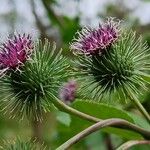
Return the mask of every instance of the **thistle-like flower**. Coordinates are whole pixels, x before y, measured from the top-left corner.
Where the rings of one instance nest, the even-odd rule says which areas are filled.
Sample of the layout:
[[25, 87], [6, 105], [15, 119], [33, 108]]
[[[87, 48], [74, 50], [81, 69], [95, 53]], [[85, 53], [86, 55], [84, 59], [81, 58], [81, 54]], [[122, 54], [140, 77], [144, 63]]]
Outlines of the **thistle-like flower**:
[[37, 120], [41, 120], [43, 111], [48, 109], [49, 111], [49, 107], [52, 106], [51, 100], [48, 96], [53, 94], [53, 95], [57, 96], [59, 88], [64, 82], [68, 76], [67, 69], [69, 66], [66, 59], [61, 55], [61, 51], [57, 52], [57, 55], [55, 51], [56, 49], [55, 44], [51, 45], [48, 41], [48, 40], [43, 41], [45, 42], [39, 41], [33, 43], [35, 43], [32, 54], [30, 60], [26, 61], [26, 63], [21, 67], [21, 71], [13, 71], [9, 74], [5, 74], [0, 80], [1, 97], [2, 97], [0, 101], [3, 109], [2, 111], [7, 112], [13, 117], [18, 116], [22, 119], [26, 116], [29, 118], [31, 117]]
[[114, 21], [114, 19], [113, 18], [109, 18], [104, 24], [99, 24], [99, 27], [97, 28], [86, 28], [88, 27], [83, 28], [80, 32], [77, 32], [77, 38], [74, 38], [73, 42], [71, 45], [71, 49], [78, 53], [83, 53], [87, 55], [93, 55], [98, 53], [101, 54], [107, 50], [118, 38], [120, 33], [120, 21]]
[[33, 43], [30, 35], [22, 34], [24, 35], [17, 34], [19, 35], [14, 35], [14, 37], [10, 38], [4, 43], [0, 49], [0, 72], [2, 73], [6, 71], [7, 70], [16, 70], [20, 65], [24, 64], [29, 57], [32, 51], [33, 47]]
[[[137, 38], [136, 33], [131, 31], [122, 30], [118, 38], [117, 28], [121, 28], [112, 24], [112, 29], [115, 27], [114, 30], [110, 30], [112, 34], [111, 35], [112, 39], [106, 38], [108, 42], [106, 42], [105, 46], [99, 47], [97, 49], [94, 39], [96, 38], [87, 38], [90, 40], [89, 45], [91, 45], [95, 48], [90, 49], [87, 45], [87, 50], [83, 45], [88, 41], [86, 37], [88, 37], [86, 32], [81, 36], [80, 34], [79, 39], [82, 37], [82, 39], [75, 43], [71, 46], [75, 48], [79, 51], [80, 50], [84, 54], [76, 54], [77, 58], [77, 61], [75, 61], [75, 65], [79, 67], [76, 69], [76, 74], [78, 77], [79, 83], [81, 83], [81, 88], [79, 91], [86, 96], [89, 94], [94, 99], [101, 100], [103, 97], [111, 99], [113, 95], [118, 95], [118, 97], [122, 99], [126, 99], [130, 94], [138, 94], [140, 93], [139, 89], [141, 88], [146, 89], [144, 80], [143, 76], [147, 76], [148, 71], [150, 66], [150, 51], [145, 42], [144, 44], [141, 37]], [[104, 54], [99, 53], [95, 53], [95, 55], [83, 55], [85, 54], [93, 54], [93, 51], [104, 51], [103, 47], [107, 48], [108, 45], [110, 50], [106, 50]], [[104, 32], [106, 24], [102, 26]], [[103, 37], [101, 41], [105, 43]], [[109, 32], [104, 35], [111, 34]], [[93, 35], [93, 33], [92, 33], [88, 35]], [[107, 26], [110, 27], [110, 25]]]
[[75, 80], [69, 80], [68, 82], [64, 84], [62, 88], [60, 90], [59, 95], [60, 99], [64, 101], [64, 103], [69, 104], [75, 100], [76, 92], [77, 88], [77, 84]]

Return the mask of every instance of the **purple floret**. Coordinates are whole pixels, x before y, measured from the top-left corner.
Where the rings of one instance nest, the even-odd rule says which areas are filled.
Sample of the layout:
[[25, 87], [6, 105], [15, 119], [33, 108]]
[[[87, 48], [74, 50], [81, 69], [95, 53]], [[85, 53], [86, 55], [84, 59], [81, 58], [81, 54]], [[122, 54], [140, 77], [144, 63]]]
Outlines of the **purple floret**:
[[14, 37], [13, 38], [9, 38], [8, 41], [5, 42], [0, 49], [0, 68], [1, 72], [8, 70], [14, 69], [12, 70], [14, 70], [20, 66], [20, 65], [24, 64], [29, 57], [32, 51], [33, 47], [33, 43], [30, 35], [22, 34], [24, 35], [17, 34], [19, 35], [14, 35]]
[[100, 54], [104, 53], [102, 52], [104, 51], [118, 39], [120, 28], [119, 30], [120, 21], [116, 22], [111, 18], [109, 18], [105, 24], [99, 25], [99, 27], [95, 29], [96, 28], [84, 28], [80, 31], [82, 32], [77, 32], [78, 38], [76, 39], [74, 39], [73, 43], [71, 45], [71, 49], [78, 53], [83, 53], [87, 55], [91, 55], [99, 53]]
[[77, 84], [76, 81], [72, 80], [71, 80], [66, 83], [64, 85], [60, 90], [59, 96], [61, 100], [62, 100], [67, 104], [68, 104], [74, 101], [75, 99], [76, 92], [77, 88]]

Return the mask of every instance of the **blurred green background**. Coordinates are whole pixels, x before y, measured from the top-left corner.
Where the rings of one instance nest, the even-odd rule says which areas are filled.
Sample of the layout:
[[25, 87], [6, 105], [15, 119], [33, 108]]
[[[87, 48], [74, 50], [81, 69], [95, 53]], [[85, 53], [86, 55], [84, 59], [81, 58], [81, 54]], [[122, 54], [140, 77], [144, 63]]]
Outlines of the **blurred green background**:
[[[99, 25], [97, 24], [102, 21], [107, 17], [115, 17], [123, 20], [123, 23], [126, 27], [135, 29], [139, 35], [140, 33], [148, 43], [150, 45], [150, 0], [0, 0], [0, 41], [2, 42], [8, 37], [6, 36], [14, 33], [14, 31], [20, 32], [31, 33], [34, 39], [39, 38], [43, 39], [47, 38], [51, 41], [56, 41], [57, 45], [57, 48], [63, 48], [63, 54], [68, 57], [72, 57], [71, 53], [69, 49], [69, 44], [74, 36], [76, 31], [81, 29], [82, 26], [91, 26], [95, 27]], [[0, 145], [4, 145], [4, 140], [14, 141], [18, 136], [23, 141], [31, 140], [29, 139], [36, 137], [39, 142], [43, 142], [47, 145], [47, 149], [54, 149], [73, 135], [79, 131], [70, 127], [71, 121], [70, 116], [61, 112], [55, 111], [50, 113], [46, 113], [44, 116], [44, 120], [42, 123], [33, 121], [24, 120], [20, 122], [18, 118], [10, 119], [10, 116], [0, 113]], [[99, 131], [89, 136], [71, 149], [84, 150], [108, 150], [114, 148], [127, 140], [127, 138], [121, 139], [117, 136], [112, 134], [109, 136], [105, 133]], [[142, 97], [143, 101], [143, 105], [147, 108], [148, 112], [150, 112], [150, 103], [149, 99], [150, 95], [149, 93], [145, 93]], [[124, 105], [123, 109], [130, 110], [139, 114], [132, 107], [129, 103], [128, 105]], [[139, 146], [132, 149], [139, 150], [146, 150], [150, 149], [150, 147], [146, 146]], [[76, 123], [80, 122], [80, 120], [76, 118]], [[112, 101], [110, 105], [115, 105]], [[122, 107], [119, 103], [117, 107]], [[0, 108], [0, 110], [4, 108]]]

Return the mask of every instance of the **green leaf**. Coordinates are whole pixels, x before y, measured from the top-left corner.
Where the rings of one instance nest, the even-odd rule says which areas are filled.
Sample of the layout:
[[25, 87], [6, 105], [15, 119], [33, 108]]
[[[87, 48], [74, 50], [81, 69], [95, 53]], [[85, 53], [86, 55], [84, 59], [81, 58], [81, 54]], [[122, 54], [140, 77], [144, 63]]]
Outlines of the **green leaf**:
[[[77, 100], [71, 106], [80, 111], [96, 117], [102, 119], [115, 118], [119, 118], [124, 119], [132, 123], [135, 123], [131, 116], [126, 112], [124, 111], [109, 105], [100, 103], [93, 102], [89, 101]], [[105, 128], [101, 130], [108, 133], [110, 133], [115, 134], [127, 139], [141, 139], [142, 137], [142, 136], [134, 132], [127, 130], [114, 128], [112, 127], [108, 127], [110, 128]], [[76, 117], [72, 116], [72, 120], [70, 128], [72, 128], [72, 134], [75, 134], [81, 131], [91, 125], [93, 125], [89, 122]]]
[[61, 123], [67, 126], [69, 126], [71, 122], [71, 119], [69, 114], [62, 112], [57, 112], [57, 114], [55, 115], [57, 115], [56, 119]]
[[99, 149], [104, 150], [107, 148], [105, 148], [105, 144], [103, 144], [104, 140], [104, 134], [103, 136], [102, 132], [95, 132], [95, 133], [88, 136], [85, 140], [87, 147], [91, 147], [92, 149], [93, 150], [101, 150]]
[[128, 113], [120, 109], [114, 107], [114, 106], [107, 104], [100, 103], [82, 100], [76, 100], [73, 104], [72, 106], [77, 109], [85, 113], [87, 113], [96, 117], [100, 118], [100, 119], [117, 118], [121, 118], [133, 123], [134, 123], [134, 121]]
[[150, 125], [149, 124], [145, 119], [138, 115], [132, 114], [134, 113], [130, 113], [130, 116], [133, 118], [135, 123], [143, 128], [148, 129], [146, 130], [150, 130]]

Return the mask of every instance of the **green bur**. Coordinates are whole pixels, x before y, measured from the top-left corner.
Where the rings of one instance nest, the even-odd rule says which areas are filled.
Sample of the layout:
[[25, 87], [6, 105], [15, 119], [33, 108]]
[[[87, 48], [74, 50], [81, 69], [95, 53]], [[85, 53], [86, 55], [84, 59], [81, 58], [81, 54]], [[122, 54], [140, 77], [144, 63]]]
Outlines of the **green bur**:
[[8, 74], [7, 74], [2, 78], [0, 80], [0, 84], [2, 96], [1, 101], [1, 108], [2, 108], [4, 112], [8, 112], [13, 118], [17, 115], [23, 119], [24, 116], [31, 117], [36, 118], [34, 119], [40, 120], [42, 115], [43, 110], [45, 110], [51, 105], [51, 101], [48, 97], [49, 94], [52, 94], [56, 96], [58, 95], [58, 90], [60, 86], [68, 76], [67, 71], [69, 67], [67, 63], [67, 59], [62, 56], [61, 51], [57, 51], [58, 53], [56, 54], [56, 48], [55, 43], [51, 45], [48, 41], [48, 40], [43, 41], [45, 42], [40, 41], [36, 42], [34, 47], [32, 57], [31, 55], [31, 60], [28, 60], [23, 66], [19, 68], [21, 70], [19, 71], [12, 71]]
[[83, 83], [81, 87], [81, 94], [85, 93], [85, 95], [90, 92], [90, 96], [94, 99], [100, 100], [103, 98], [111, 99], [114, 96], [120, 99], [127, 99], [128, 95], [133, 94], [139, 94], [140, 87], [146, 89], [145, 85], [146, 81], [144, 81], [143, 76], [148, 76], [149, 65], [150, 51], [145, 43], [143, 43], [141, 37], [137, 38], [135, 32], [129, 31], [124, 31], [116, 42], [107, 48], [104, 53], [100, 54], [96, 54], [92, 56], [82, 55], [82, 54], [77, 56], [78, 60], [76, 64], [78, 65], [78, 69], [75, 74], [78, 76], [79, 82]]

